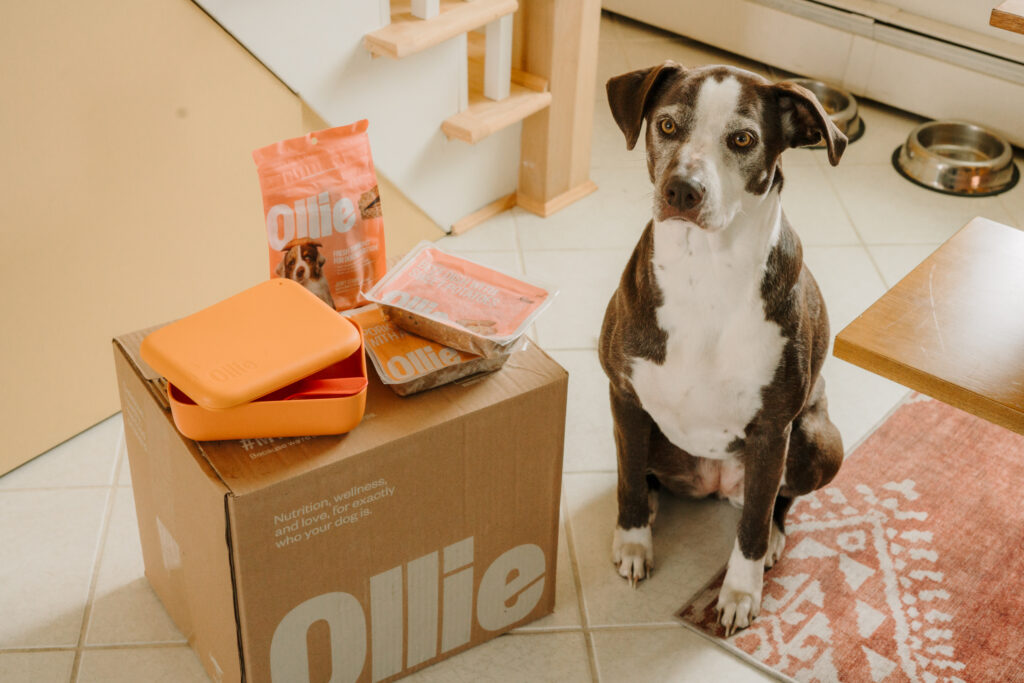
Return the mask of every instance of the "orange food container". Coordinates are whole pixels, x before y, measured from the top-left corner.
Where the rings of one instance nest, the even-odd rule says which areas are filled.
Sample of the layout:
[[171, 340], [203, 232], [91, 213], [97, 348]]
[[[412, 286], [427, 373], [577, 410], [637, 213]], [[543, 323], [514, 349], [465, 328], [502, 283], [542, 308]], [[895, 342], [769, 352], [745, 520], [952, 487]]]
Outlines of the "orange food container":
[[279, 278], [269, 280], [151, 333], [143, 341], [140, 352], [144, 360], [168, 379], [168, 396], [174, 422], [183, 435], [196, 440], [212, 440], [337, 434], [349, 431], [361, 421], [365, 406], [367, 379], [362, 332], [357, 324], [337, 313], [295, 281]]

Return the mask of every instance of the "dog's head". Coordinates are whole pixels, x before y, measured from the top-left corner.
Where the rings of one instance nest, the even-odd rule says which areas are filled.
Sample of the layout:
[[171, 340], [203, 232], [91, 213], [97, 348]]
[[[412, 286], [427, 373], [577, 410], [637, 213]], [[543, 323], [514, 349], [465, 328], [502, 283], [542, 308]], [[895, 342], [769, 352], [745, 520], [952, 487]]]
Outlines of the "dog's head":
[[282, 251], [283, 257], [276, 269], [277, 275], [302, 283], [308, 280], [318, 280], [322, 274], [322, 267], [325, 262], [325, 257], [319, 253], [319, 249], [322, 245], [316, 241], [307, 238], [293, 240], [287, 243]]
[[657, 221], [677, 219], [693, 223], [711, 232], [724, 229], [738, 215], [764, 199], [781, 181], [779, 158], [784, 149], [815, 144], [824, 138], [832, 165], [837, 165], [847, 143], [847, 137], [838, 130], [812, 92], [796, 84], [783, 82], [775, 85], [759, 75], [733, 67], [717, 66], [690, 68], [668, 61], [660, 65], [623, 74], [607, 81], [607, 93], [613, 116], [626, 137], [628, 149], [634, 148], [645, 120], [648, 171], [655, 186], [653, 215]]

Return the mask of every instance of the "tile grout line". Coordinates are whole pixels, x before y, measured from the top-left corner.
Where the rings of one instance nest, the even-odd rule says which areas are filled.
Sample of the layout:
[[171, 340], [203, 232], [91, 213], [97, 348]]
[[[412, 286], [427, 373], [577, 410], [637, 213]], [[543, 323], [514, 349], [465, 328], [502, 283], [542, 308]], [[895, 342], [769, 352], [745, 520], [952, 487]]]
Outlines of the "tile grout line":
[[191, 649], [191, 645], [186, 641], [154, 641], [150, 642], [118, 643], [109, 643], [90, 645], [84, 645], [81, 649], [84, 651], [99, 651], [129, 649], [171, 649], [182, 648]]
[[876, 259], [874, 254], [859, 229], [847, 205], [832, 178], [832, 174], [824, 174], [826, 181], [836, 197], [839, 201], [841, 207], [870, 261], [884, 288], [889, 289], [887, 281]]
[[534, 249], [524, 249], [523, 253], [564, 252], [588, 253], [593, 252], [628, 252], [627, 257], [632, 251], [635, 246], [635, 241], [633, 245], [582, 247], [550, 247]]
[[526, 270], [526, 261], [519, 230], [519, 223], [516, 216], [515, 211], [519, 207], [517, 206], [510, 209], [513, 236], [515, 244], [515, 252], [517, 255], [521, 276], [528, 277]]
[[83, 610], [82, 624], [76, 649], [69, 683], [76, 683], [80, 669], [82, 653], [90, 619], [103, 556], [112, 516], [113, 508], [118, 489], [118, 486], [110, 486], [108, 492], [105, 511], [94, 559], [89, 589], [85, 606]]
[[526, 267], [525, 253], [522, 246], [522, 242], [519, 230], [519, 222], [516, 215], [516, 209], [521, 207], [517, 205], [509, 210], [511, 214], [514, 242], [515, 240], [515, 252], [517, 253], [522, 273], [524, 277], [529, 277]]
[[566, 626], [544, 627], [537, 627], [523, 626], [512, 630], [502, 635], [505, 636], [525, 636], [570, 633], [583, 633], [581, 627]]
[[106, 489], [117, 485], [113, 484], [96, 484], [94, 485], [74, 485], [64, 486], [42, 487], [8, 488], [0, 489], [0, 495], [8, 493], [41, 492], [67, 491], [72, 490], [87, 490]]
[[187, 641], [142, 641], [140, 642], [87, 644], [80, 647], [76, 645], [60, 646], [18, 647], [0, 648], [0, 654], [22, 654], [45, 653], [75, 652], [80, 649], [84, 651], [93, 651], [127, 649], [162, 649], [187, 648], [191, 647]]
[[599, 683], [599, 679], [595, 648], [590, 633], [590, 629], [586, 612], [585, 603], [574, 537], [571, 527], [571, 523], [566, 496], [563, 491], [563, 504], [565, 508], [565, 520], [563, 526], [566, 537], [575, 588], [577, 596], [577, 605], [587, 656], [592, 681]]
[[123, 423], [122, 427], [119, 431], [118, 440], [116, 448], [116, 453], [113, 477], [110, 484], [115, 487], [120, 485], [120, 477], [122, 470], [126, 465], [127, 458], [126, 445], [126, 438]]
[[674, 631], [680, 628], [679, 622], [654, 622], [650, 623], [613, 624], [597, 625], [590, 627], [591, 632], [642, 631], [670, 630]]
[[1005, 200], [1007, 192], [1003, 192], [995, 197], [1000, 205], [1014, 224], [1010, 227], [1015, 227], [1024, 231], [1024, 224], [1019, 221], [1015, 212], [1009, 202]]

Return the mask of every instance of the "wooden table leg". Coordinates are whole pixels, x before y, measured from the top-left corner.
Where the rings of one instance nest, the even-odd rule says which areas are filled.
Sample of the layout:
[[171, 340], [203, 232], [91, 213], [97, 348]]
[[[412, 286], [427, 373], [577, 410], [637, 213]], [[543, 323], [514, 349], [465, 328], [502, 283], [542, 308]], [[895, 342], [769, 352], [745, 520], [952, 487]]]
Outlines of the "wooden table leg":
[[597, 57], [601, 7], [600, 0], [520, 0], [521, 42], [516, 51], [517, 68], [547, 79], [552, 97], [550, 107], [525, 119], [522, 125], [520, 162], [517, 198], [517, 204], [538, 215], [547, 216], [598, 189], [589, 176]]

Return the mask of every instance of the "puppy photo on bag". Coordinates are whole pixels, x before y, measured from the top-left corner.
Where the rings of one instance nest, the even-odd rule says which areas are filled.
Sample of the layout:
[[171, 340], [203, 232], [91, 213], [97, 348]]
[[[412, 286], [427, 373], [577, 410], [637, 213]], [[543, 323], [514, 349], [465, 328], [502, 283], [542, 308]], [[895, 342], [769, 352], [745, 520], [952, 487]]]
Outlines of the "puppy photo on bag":
[[795, 497], [820, 489], [836, 475], [843, 458], [841, 436], [829, 417], [821, 368], [830, 344], [828, 316], [819, 288], [803, 260], [801, 243], [781, 209], [782, 151], [825, 141], [830, 164], [837, 165], [848, 142], [812, 93], [795, 83], [773, 83], [753, 73], [727, 66], [688, 68], [670, 61], [609, 79], [606, 91], [613, 116], [632, 150], [645, 124], [647, 171], [654, 188], [653, 214], [632, 254], [606, 310], [599, 341], [599, 360], [610, 382], [612, 416], [618, 461], [618, 514], [611, 551], [618, 573], [633, 585], [649, 576], [654, 564], [652, 533], [659, 489], [694, 499], [717, 495], [743, 508], [717, 607], [727, 634], [748, 626], [760, 612], [764, 571], [780, 558], [785, 542], [785, 517]]
[[321, 252], [322, 243], [307, 238], [292, 240], [284, 245], [281, 258], [274, 271], [277, 276], [293, 280], [297, 282], [316, 295], [332, 308], [336, 307], [330, 291], [330, 287], [324, 274], [323, 269], [326, 259]]
[[347, 310], [367, 303], [362, 294], [383, 277], [387, 271], [382, 206], [367, 131], [369, 122], [365, 119], [352, 124], [313, 132], [263, 147], [253, 152], [263, 198], [270, 276], [294, 279], [338, 311]]

